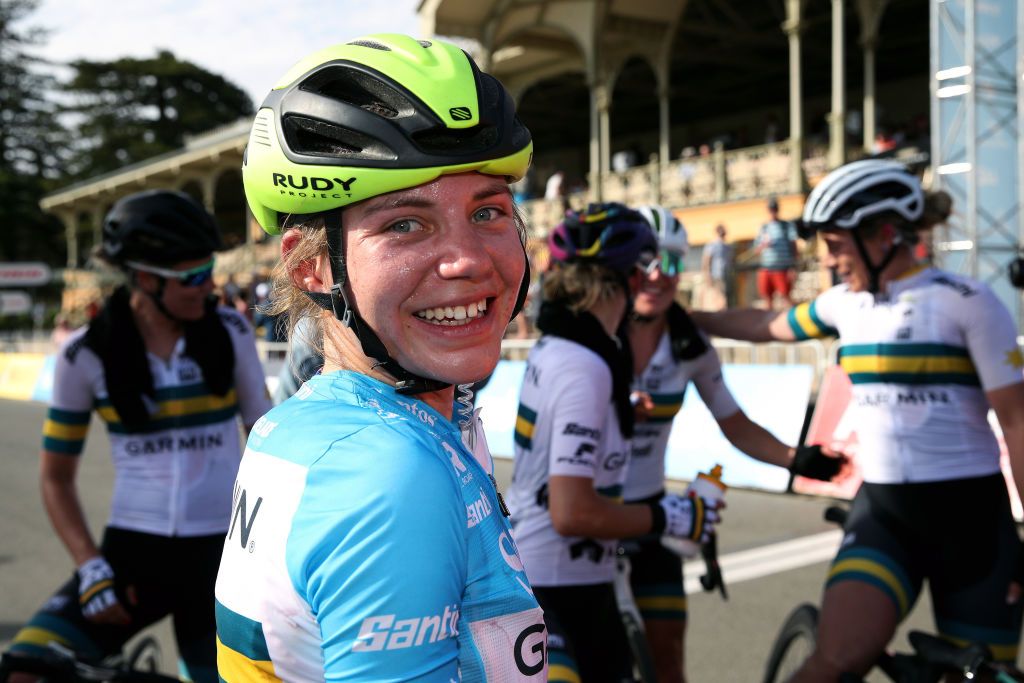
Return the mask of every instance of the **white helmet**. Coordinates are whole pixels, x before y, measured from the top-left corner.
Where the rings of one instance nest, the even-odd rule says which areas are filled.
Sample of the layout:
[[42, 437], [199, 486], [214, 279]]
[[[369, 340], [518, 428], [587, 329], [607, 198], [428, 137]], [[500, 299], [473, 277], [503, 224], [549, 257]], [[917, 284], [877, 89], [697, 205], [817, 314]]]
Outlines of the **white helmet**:
[[686, 255], [689, 246], [687, 232], [681, 221], [677, 219], [671, 211], [661, 206], [652, 205], [639, 207], [638, 210], [651, 226], [657, 236], [659, 248], [673, 252], [681, 257]]
[[888, 211], [896, 213], [911, 223], [915, 223], [923, 214], [924, 198], [919, 179], [899, 163], [886, 160], [870, 159], [849, 163], [831, 172], [813, 189], [806, 201], [803, 213], [803, 223], [805, 228], [816, 230], [829, 226], [847, 229], [857, 228], [866, 218]]

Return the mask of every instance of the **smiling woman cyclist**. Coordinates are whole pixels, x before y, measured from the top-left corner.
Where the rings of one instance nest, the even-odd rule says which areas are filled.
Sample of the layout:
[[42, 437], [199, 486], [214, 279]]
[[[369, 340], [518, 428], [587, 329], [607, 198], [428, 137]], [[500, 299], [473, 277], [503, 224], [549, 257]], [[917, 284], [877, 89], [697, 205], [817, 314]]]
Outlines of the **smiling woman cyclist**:
[[843, 281], [809, 302], [782, 313], [749, 310], [693, 315], [699, 325], [713, 334], [753, 341], [802, 339], [838, 334], [841, 344], [839, 360], [852, 382], [863, 484], [855, 498], [845, 529], [846, 535], [828, 576], [822, 607], [817, 649], [793, 681], [835, 681], [845, 673], [863, 675], [873, 664], [917, 599], [924, 580], [928, 579], [938, 631], [950, 640], [985, 643], [999, 660], [1016, 661], [1022, 609], [1007, 598], [1021, 551], [999, 462], [999, 448], [986, 417], [991, 406], [1002, 429], [1019, 491], [1024, 478], [1024, 384], [1015, 327], [1007, 309], [984, 283], [916, 263], [911, 249], [938, 200], [949, 201], [943, 193], [925, 196], [917, 178], [896, 162], [865, 160], [843, 166], [825, 177], [808, 196], [802, 217], [806, 228], [820, 233], [828, 249], [824, 262]]
[[632, 680], [628, 644], [618, 612], [613, 586], [617, 540], [649, 533], [703, 539], [710, 533], [718, 514], [698, 498], [686, 499], [671, 495], [641, 504], [622, 505], [622, 487], [627, 471], [634, 409], [630, 401], [631, 359], [627, 348], [616, 335], [625, 317], [631, 292], [639, 283], [637, 264], [644, 252], [656, 252], [655, 236], [641, 214], [615, 203], [592, 205], [582, 212], [569, 212], [548, 238], [553, 268], [544, 278], [542, 306], [536, 323], [543, 334], [529, 355], [521, 392], [515, 436], [515, 466], [509, 500], [526, 569], [548, 621], [551, 681], [594, 683]]
[[528, 279], [523, 232], [507, 183], [525, 175], [532, 152], [531, 135], [516, 117], [513, 101], [502, 85], [451, 44], [382, 33], [321, 50], [299, 63], [274, 87], [257, 114], [243, 166], [244, 187], [254, 216], [269, 233], [282, 233], [282, 261], [276, 273], [274, 300], [296, 320], [311, 316], [321, 328], [325, 368], [255, 426], [236, 481], [236, 504], [217, 582], [218, 663], [223, 680], [354, 681], [543, 681], [547, 672], [544, 619], [529, 585], [491, 474], [492, 464], [479, 420], [471, 411], [453, 415], [455, 386], [480, 380], [495, 369], [505, 328], [521, 305]]
[[[739, 450], [763, 462], [793, 469], [796, 473], [826, 480], [837, 474], [843, 461], [831, 450], [814, 446], [791, 448], [749, 418], [737, 403], [725, 382], [718, 353], [675, 299], [685, 256], [689, 247], [685, 226], [668, 210], [657, 205], [638, 209], [658, 236], [658, 252], [645, 260], [641, 285], [633, 301], [633, 314], [628, 328], [633, 360], [633, 394], [637, 409], [637, 422], [631, 446], [630, 464], [623, 491], [626, 502], [645, 503], [659, 500], [665, 495], [665, 461], [672, 425], [691, 381], [726, 438]], [[657, 537], [647, 537], [639, 541], [639, 552], [631, 557], [631, 581], [660, 682], [684, 681], [684, 639], [687, 621], [682, 565], [678, 555], [665, 548]]]

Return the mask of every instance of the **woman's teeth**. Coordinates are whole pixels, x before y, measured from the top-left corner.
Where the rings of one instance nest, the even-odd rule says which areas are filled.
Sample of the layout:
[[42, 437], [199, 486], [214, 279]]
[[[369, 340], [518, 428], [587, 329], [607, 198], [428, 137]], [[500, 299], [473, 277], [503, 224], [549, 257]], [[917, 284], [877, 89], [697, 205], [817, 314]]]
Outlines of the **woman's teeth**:
[[486, 297], [477, 302], [464, 306], [435, 307], [418, 311], [415, 315], [427, 321], [437, 325], [456, 326], [468, 324], [471, 320], [484, 315], [487, 307]]

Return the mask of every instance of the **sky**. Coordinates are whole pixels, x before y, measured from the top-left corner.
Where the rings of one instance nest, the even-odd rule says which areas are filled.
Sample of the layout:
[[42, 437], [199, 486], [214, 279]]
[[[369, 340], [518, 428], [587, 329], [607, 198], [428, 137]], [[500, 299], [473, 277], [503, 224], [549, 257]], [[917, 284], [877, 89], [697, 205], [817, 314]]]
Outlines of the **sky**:
[[111, 60], [121, 57], [153, 57], [158, 49], [165, 49], [214, 73], [220, 74], [247, 92], [257, 108], [273, 84], [293, 64], [314, 50], [368, 33], [397, 32], [419, 36], [419, 19], [415, 12], [420, 0], [196, 0], [42, 0], [37, 11], [28, 16], [22, 24], [50, 29], [46, 43], [33, 51], [37, 55], [60, 63], [76, 59]]

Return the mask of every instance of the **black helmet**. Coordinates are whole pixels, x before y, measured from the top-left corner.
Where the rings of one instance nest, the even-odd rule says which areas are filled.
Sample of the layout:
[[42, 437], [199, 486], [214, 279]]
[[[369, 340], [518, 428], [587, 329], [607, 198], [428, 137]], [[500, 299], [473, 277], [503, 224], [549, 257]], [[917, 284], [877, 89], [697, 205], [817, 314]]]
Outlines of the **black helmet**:
[[212, 216], [190, 196], [181, 192], [165, 190], [148, 190], [124, 197], [113, 206], [104, 220], [100, 257], [113, 264], [122, 265], [128, 261], [168, 265], [203, 257], [225, 248], [218, 228]]

